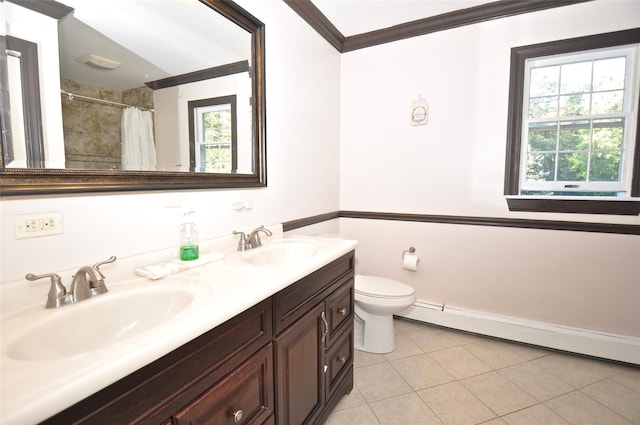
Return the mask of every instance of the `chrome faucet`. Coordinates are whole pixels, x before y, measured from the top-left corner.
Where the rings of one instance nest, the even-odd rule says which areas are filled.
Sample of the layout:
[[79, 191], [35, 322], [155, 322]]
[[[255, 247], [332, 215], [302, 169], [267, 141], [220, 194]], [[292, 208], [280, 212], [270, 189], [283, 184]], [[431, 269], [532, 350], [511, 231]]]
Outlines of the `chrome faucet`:
[[105, 264], [114, 262], [117, 259], [114, 255], [107, 260], [97, 263], [92, 266], [85, 266], [80, 268], [74, 275], [68, 293], [58, 274], [51, 274], [35, 275], [30, 273], [25, 276], [27, 280], [32, 281], [44, 278], [50, 278], [51, 284], [45, 308], [58, 308], [64, 305], [81, 301], [107, 292], [108, 290], [104, 282], [105, 277], [99, 269], [99, 267]]
[[272, 232], [265, 228], [264, 225], [262, 225], [252, 231], [247, 235], [243, 232], [233, 231], [233, 235], [240, 235], [237, 251], [244, 251], [248, 250], [262, 246], [262, 242], [258, 233], [262, 232], [268, 236], [272, 236]]

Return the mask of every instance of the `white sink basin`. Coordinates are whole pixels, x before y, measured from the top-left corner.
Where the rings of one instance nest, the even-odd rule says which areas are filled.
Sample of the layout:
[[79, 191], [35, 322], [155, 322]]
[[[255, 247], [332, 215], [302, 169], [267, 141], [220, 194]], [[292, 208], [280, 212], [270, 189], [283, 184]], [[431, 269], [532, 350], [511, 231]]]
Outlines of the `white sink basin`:
[[176, 286], [163, 286], [157, 285], [119, 291], [113, 291], [82, 302], [43, 312], [37, 320], [25, 327], [25, 331], [7, 346], [6, 356], [18, 360], [51, 360], [88, 352], [109, 346], [150, 330], [176, 317], [188, 307], [195, 300], [195, 294], [187, 289]]
[[243, 262], [254, 265], [282, 265], [300, 262], [311, 258], [317, 254], [324, 246], [316, 241], [301, 239], [282, 239], [238, 254]]

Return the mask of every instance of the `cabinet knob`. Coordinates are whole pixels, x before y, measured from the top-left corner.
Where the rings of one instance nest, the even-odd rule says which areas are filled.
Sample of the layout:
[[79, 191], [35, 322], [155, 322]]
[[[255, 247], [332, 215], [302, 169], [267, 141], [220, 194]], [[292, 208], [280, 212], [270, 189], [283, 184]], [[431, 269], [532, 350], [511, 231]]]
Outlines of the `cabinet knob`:
[[237, 410], [237, 411], [233, 413], [233, 415], [234, 423], [238, 424], [239, 423], [242, 421], [243, 415], [243, 411], [241, 410]]
[[347, 312], [347, 309], [343, 307], [338, 310], [338, 313], [343, 316], [345, 316]]
[[346, 357], [344, 356], [338, 356], [337, 360], [343, 365], [346, 363]]

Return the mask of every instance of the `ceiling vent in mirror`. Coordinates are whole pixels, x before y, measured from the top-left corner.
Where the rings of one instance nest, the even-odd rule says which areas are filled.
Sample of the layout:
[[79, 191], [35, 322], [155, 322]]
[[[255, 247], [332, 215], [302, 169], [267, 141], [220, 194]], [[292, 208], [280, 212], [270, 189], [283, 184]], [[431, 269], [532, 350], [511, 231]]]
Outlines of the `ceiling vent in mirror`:
[[121, 63], [116, 61], [95, 55], [89, 54], [80, 57], [76, 59], [78, 62], [86, 65], [95, 69], [104, 70], [112, 70], [117, 68], [121, 66]]

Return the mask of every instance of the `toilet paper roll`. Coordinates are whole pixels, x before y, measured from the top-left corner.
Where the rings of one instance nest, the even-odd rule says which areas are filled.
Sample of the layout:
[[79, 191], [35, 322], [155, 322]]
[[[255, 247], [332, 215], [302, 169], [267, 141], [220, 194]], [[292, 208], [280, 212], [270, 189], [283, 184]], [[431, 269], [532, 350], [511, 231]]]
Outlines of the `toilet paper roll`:
[[417, 266], [420, 260], [418, 256], [414, 254], [410, 253], [405, 253], [403, 256], [402, 264], [404, 269], [411, 271], [417, 271]]

